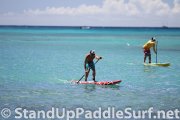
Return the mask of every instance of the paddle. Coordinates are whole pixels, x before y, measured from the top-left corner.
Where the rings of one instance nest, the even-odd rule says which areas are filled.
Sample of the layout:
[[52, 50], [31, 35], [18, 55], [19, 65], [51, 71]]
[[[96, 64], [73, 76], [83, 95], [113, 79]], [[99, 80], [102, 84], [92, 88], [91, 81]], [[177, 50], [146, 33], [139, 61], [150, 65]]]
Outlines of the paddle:
[[[85, 74], [76, 82], [79, 83], [80, 82], [85, 75]], [[99, 59], [93, 64], [95, 64], [101, 59]], [[90, 68], [87, 70], [90, 71]]]
[[157, 62], [157, 48], [158, 40], [156, 43], [156, 64]]

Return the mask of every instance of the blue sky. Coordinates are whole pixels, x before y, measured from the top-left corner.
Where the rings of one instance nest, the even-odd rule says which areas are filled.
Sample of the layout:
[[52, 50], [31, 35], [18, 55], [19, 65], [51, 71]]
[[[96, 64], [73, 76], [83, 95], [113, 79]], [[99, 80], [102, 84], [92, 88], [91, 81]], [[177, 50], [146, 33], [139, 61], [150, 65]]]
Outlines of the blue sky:
[[157, 26], [164, 26], [164, 25], [172, 27], [180, 27], [180, 0], [0, 0], [0, 25], [37, 25], [70, 26], [141, 26], [148, 26], [152, 27]]

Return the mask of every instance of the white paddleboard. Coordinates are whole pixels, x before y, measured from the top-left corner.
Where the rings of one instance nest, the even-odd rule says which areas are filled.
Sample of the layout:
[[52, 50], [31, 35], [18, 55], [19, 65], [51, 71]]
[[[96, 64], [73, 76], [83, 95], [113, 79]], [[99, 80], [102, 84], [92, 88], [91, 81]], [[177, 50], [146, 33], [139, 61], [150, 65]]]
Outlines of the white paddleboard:
[[170, 66], [170, 63], [144, 63], [145, 66], [160, 66], [165, 67]]

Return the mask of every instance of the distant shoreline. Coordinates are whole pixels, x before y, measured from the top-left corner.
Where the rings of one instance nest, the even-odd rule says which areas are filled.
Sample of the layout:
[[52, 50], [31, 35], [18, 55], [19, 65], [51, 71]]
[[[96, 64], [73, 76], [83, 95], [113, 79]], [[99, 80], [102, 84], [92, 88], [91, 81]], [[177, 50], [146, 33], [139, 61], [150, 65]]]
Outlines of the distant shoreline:
[[89, 29], [98, 28], [104, 29], [102, 28], [112, 28], [110, 29], [115, 28], [113, 29], [122, 28], [150, 28], [155, 29], [153, 28], [162, 29], [179, 29], [180, 27], [163, 27], [165, 26], [159, 27], [146, 27], [136, 26], [138, 27], [132, 26], [134, 27], [130, 26], [129, 27], [125, 26], [56, 26], [42, 25], [0, 25], [0, 27], [20, 27], [29, 28], [27, 27], [34, 28], [40, 27], [49, 28], [74, 28], [87, 29], [85, 28]]

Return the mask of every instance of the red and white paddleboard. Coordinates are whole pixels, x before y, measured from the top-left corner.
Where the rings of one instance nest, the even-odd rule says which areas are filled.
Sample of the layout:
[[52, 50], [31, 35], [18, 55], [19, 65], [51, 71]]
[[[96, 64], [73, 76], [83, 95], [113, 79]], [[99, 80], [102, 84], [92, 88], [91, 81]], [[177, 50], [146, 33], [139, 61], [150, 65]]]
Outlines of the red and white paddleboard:
[[112, 81], [100, 81], [96, 82], [92, 81], [81, 81], [78, 83], [77, 83], [78, 81], [73, 81], [74, 83], [80, 84], [89, 84], [102, 85], [114, 85], [119, 83], [123, 81], [121, 80], [114, 80]]

